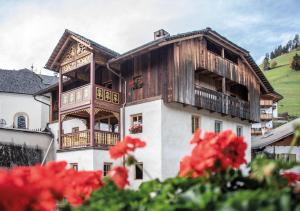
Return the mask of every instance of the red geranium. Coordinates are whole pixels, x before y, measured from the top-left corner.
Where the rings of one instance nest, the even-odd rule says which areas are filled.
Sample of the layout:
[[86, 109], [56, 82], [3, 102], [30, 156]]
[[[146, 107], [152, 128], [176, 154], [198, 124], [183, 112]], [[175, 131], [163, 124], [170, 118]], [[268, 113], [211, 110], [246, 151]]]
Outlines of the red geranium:
[[244, 158], [247, 145], [241, 137], [237, 137], [232, 131], [226, 131], [219, 133], [215, 133], [209, 132], [204, 134], [203, 138], [200, 137], [201, 133], [200, 129], [198, 129], [193, 136], [191, 143], [196, 145], [192, 151], [191, 156], [184, 157], [180, 164], [180, 171], [179, 175], [182, 176], [196, 177], [201, 176], [206, 172], [216, 172], [230, 168], [239, 168], [241, 164], [246, 163], [246, 161]]
[[118, 167], [114, 167], [110, 172], [109, 170], [108, 175], [111, 179], [118, 187], [122, 189], [127, 185], [129, 185], [128, 176], [128, 172], [126, 168], [124, 167], [116, 166]]
[[290, 184], [292, 185], [295, 184], [299, 181], [300, 181], [300, 174], [289, 172], [284, 172], [282, 176], [286, 179], [287, 179], [289, 185]]
[[0, 210], [9, 211], [17, 211], [34, 210], [49, 211], [55, 209], [57, 201], [61, 200], [65, 198], [73, 205], [78, 205], [88, 198], [92, 191], [102, 186], [101, 177], [101, 172], [78, 172], [71, 169], [66, 169], [67, 162], [51, 162], [44, 166], [18, 167], [11, 170], [0, 170]]
[[117, 159], [129, 153], [129, 152], [133, 152], [136, 148], [141, 148], [146, 146], [146, 143], [142, 141], [138, 138], [135, 138], [128, 136], [127, 135], [123, 141], [121, 141], [114, 146], [113, 146], [109, 149], [110, 157], [113, 159]]

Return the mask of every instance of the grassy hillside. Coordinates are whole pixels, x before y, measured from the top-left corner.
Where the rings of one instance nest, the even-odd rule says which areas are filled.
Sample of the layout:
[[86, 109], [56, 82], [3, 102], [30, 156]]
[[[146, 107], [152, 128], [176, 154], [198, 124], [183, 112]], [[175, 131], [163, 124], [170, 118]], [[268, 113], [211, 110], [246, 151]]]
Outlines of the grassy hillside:
[[289, 63], [294, 55], [297, 53], [300, 55], [300, 50], [296, 51], [293, 51], [287, 54], [282, 55], [271, 60], [270, 65], [274, 60], [278, 63], [276, 68], [272, 69], [268, 71], [264, 71], [264, 73], [276, 91], [282, 95], [283, 95], [284, 99], [279, 102], [279, 113], [287, 112], [291, 115], [300, 116], [300, 71], [294, 71], [289, 67]]

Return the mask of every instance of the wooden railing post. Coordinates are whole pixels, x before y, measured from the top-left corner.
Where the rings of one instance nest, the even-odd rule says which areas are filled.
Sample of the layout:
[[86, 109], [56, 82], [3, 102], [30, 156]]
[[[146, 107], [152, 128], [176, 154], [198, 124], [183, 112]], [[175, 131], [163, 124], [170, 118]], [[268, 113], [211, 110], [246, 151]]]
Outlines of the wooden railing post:
[[95, 90], [95, 62], [94, 53], [91, 53], [90, 73], [90, 86], [91, 90], [90, 91], [91, 95], [90, 112], [90, 145], [93, 146], [94, 146], [95, 136], [94, 130], [95, 126]]

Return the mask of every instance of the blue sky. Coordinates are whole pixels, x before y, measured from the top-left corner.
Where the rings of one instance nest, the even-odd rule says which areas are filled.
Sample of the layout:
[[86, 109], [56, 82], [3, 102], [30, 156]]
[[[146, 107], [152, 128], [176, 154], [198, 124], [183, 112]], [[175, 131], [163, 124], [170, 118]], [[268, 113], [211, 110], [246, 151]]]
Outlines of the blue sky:
[[257, 62], [261, 61], [266, 52], [270, 51], [277, 45], [285, 43], [297, 33], [300, 33], [300, 0], [290, 0], [283, 1], [275, 0], [234, 0], [197, 0], [192, 1], [176, 0], [169, 1], [155, 0], [109, 0], [53, 0], [49, 1], [31, 0], [0, 1], [0, 68], [9, 69], [29, 68], [33, 63], [37, 72], [42, 69], [65, 28], [70, 29], [114, 50], [121, 53], [140, 45], [153, 39], [153, 31], [163, 28], [173, 34], [201, 29], [209, 26], [221, 34], [249, 51]]

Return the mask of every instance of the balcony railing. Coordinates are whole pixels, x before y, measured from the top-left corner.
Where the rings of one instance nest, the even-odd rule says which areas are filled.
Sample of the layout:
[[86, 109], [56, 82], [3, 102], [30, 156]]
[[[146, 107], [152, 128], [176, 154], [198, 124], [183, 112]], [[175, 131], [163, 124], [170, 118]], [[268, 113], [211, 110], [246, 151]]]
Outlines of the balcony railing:
[[260, 116], [261, 120], [271, 120], [272, 118], [272, 114], [264, 113], [266, 114], [261, 114]]
[[273, 101], [271, 100], [260, 100], [260, 105], [263, 107], [271, 107], [273, 105]]
[[251, 129], [251, 135], [256, 136], [262, 135], [262, 130], [260, 129]]
[[[65, 92], [62, 93], [62, 104], [61, 109], [62, 111], [82, 106], [87, 105], [91, 103], [91, 91], [90, 84], [88, 84], [69, 91]], [[95, 87], [95, 94], [96, 92], [95, 100], [96, 102], [101, 103], [113, 105], [114, 107], [119, 106], [121, 102], [120, 93], [101, 86], [97, 85]]]
[[249, 102], [244, 101], [234, 97], [229, 96], [225, 94], [212, 90], [199, 86], [195, 86], [195, 106], [203, 108], [212, 111], [221, 113], [237, 117], [244, 119], [249, 119], [250, 117], [249, 106], [250, 108]]
[[87, 147], [91, 146], [108, 148], [110, 146], [114, 145], [118, 142], [120, 137], [118, 133], [114, 133], [105, 131], [95, 130], [95, 137], [94, 144], [91, 144], [90, 135], [90, 131], [88, 130], [83, 130], [85, 131], [80, 131], [66, 134], [62, 135], [61, 140], [61, 149], [78, 148]]

